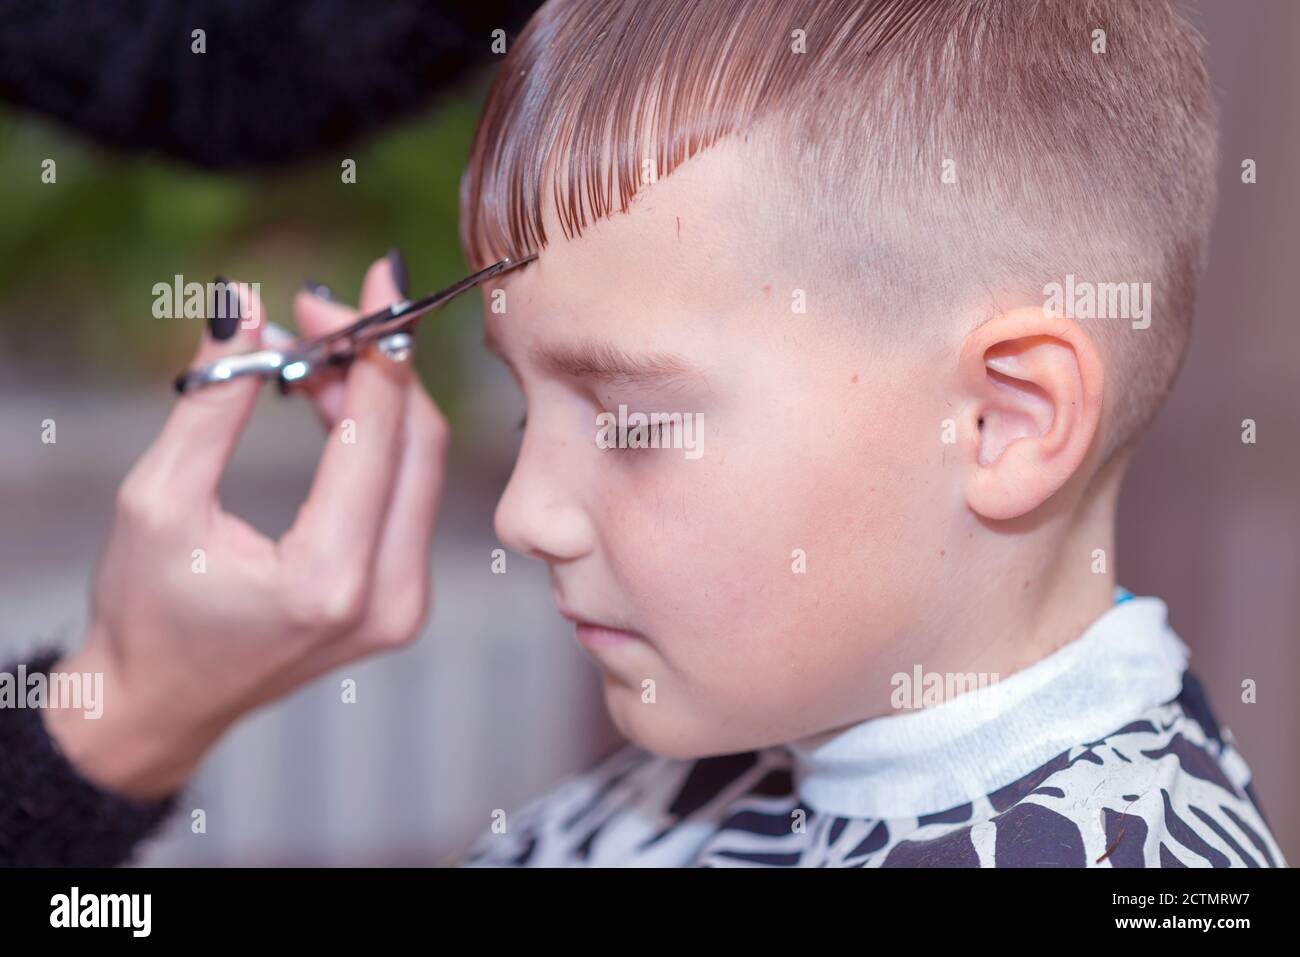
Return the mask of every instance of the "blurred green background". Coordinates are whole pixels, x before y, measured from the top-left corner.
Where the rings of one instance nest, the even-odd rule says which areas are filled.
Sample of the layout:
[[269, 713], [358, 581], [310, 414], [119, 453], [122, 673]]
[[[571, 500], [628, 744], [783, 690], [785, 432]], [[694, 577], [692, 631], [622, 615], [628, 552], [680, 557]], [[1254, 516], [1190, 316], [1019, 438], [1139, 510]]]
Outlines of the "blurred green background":
[[[215, 175], [161, 160], [121, 156], [69, 135], [43, 119], [0, 110], [0, 341], [8, 378], [68, 381], [65, 376], [108, 387], [167, 388], [172, 376], [189, 362], [198, 339], [201, 319], [153, 317], [154, 284], [182, 275], [185, 282], [209, 282], [217, 273], [245, 282], [259, 282], [269, 319], [292, 328], [291, 299], [305, 279], [327, 284], [339, 300], [355, 304], [364, 270], [395, 245], [406, 256], [412, 295], [421, 295], [454, 281], [467, 271], [456, 236], [458, 187], [486, 82], [481, 78], [422, 114], [384, 131], [379, 137], [275, 173]], [[477, 348], [479, 293], [471, 294], [421, 322], [417, 360], [431, 391], [454, 422], [464, 387], [461, 358], [467, 348]], [[343, 183], [340, 164], [347, 157], [357, 161], [356, 183]], [[42, 183], [42, 162], [56, 160], [56, 183]]]

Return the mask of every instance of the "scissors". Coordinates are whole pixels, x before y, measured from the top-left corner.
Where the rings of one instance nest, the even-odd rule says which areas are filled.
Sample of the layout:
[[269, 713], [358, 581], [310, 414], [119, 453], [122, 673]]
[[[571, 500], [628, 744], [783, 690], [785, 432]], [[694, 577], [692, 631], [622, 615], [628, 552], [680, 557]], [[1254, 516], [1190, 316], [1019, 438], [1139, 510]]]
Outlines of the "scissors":
[[326, 368], [347, 365], [372, 342], [391, 359], [405, 359], [412, 344], [410, 330], [424, 312], [442, 305], [493, 277], [523, 266], [537, 258], [536, 252], [517, 259], [503, 259], [432, 295], [413, 301], [399, 301], [384, 309], [362, 317], [334, 332], [289, 344], [282, 349], [266, 349], [221, 358], [206, 365], [187, 370], [175, 379], [175, 390], [180, 393], [250, 375], [276, 379], [282, 392]]

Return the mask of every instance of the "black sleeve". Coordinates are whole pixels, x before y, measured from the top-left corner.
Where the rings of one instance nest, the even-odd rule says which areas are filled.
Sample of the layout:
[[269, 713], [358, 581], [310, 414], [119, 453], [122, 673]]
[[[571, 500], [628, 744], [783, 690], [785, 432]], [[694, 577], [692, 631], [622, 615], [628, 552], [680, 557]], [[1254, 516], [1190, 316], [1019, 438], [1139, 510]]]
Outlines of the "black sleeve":
[[[491, 60], [492, 31], [499, 28], [513, 38], [539, 0], [167, 0], [0, 0], [0, 98], [26, 109], [49, 114], [105, 144], [130, 151], [151, 151], [210, 168], [261, 166], [294, 161], [353, 140], [373, 128], [418, 109], [475, 64]], [[192, 31], [205, 30], [206, 53], [192, 53]]]
[[[48, 734], [38, 708], [0, 707], [0, 866], [118, 866], [128, 862], [136, 845], [150, 835], [174, 811], [179, 793], [156, 802], [142, 802], [102, 789], [81, 776]], [[60, 656], [60, 652], [49, 649], [25, 661], [27, 675], [39, 671], [47, 673]], [[1, 669], [16, 677], [18, 663]]]

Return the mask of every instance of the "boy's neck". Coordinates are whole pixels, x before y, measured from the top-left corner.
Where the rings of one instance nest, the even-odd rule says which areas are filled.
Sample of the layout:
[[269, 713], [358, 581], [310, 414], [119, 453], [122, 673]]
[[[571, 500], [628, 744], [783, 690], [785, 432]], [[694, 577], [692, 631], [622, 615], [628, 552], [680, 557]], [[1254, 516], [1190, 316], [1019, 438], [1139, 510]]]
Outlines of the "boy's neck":
[[[1030, 666], [1077, 638], [1115, 603], [1115, 519], [1120, 486], [1127, 463], [1126, 457], [1115, 460], [1097, 475], [1076, 509], [1069, 515], [1045, 522], [1007, 545], [1017, 557], [1008, 559], [1019, 574], [1005, 577], [1001, 584], [977, 601], [958, 641], [977, 651], [969, 670], [994, 673], [1003, 678]], [[1036, 539], [1027, 548], [1026, 538]]]

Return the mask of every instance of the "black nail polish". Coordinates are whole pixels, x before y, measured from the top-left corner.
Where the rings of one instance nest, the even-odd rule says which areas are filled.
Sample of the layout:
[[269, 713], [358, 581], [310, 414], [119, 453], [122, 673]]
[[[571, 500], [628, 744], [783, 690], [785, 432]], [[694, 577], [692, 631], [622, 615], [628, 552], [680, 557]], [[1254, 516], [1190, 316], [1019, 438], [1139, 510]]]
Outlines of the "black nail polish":
[[215, 279], [209, 306], [208, 325], [212, 338], [218, 341], [228, 340], [236, 333], [240, 319], [240, 302], [237, 287], [219, 274]]
[[326, 301], [333, 301], [332, 290], [326, 285], [313, 280], [307, 280], [303, 285], [303, 289], [312, 295]]
[[387, 255], [392, 275], [398, 290], [403, 297], [407, 297], [409, 293], [408, 278], [405, 260], [403, 255], [399, 249], [393, 247]]

